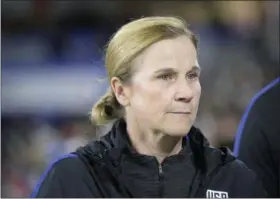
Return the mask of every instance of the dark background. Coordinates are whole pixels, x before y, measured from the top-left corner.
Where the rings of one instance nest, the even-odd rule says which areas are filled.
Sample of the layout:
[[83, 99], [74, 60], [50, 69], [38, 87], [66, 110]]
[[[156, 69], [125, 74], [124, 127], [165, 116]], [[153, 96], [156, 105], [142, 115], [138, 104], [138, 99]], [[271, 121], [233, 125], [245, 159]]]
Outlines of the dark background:
[[4, 0], [1, 7], [2, 14], [1, 18], [2, 26], [1, 38], [2, 56], [1, 62], [2, 72], [1, 85], [2, 97], [1, 102], [2, 150], [2, 197], [28, 197], [40, 175], [51, 161], [85, 143], [104, 132], [106, 128], [97, 130], [89, 121], [89, 112], [93, 104], [106, 90], [107, 86], [103, 64], [103, 47], [110, 37], [120, 26], [129, 21], [143, 16], [162, 15], [175, 15], [185, 18], [194, 32], [199, 35], [200, 40], [199, 49], [199, 61], [202, 68], [202, 75], [201, 80], [203, 91], [200, 108], [196, 125], [203, 130], [213, 146], [227, 145], [231, 146], [242, 114], [253, 95], [268, 83], [279, 75], [279, 1], [210, 1], [206, 2], [194, 1], [80, 1], [22, 0], [18, 1]]

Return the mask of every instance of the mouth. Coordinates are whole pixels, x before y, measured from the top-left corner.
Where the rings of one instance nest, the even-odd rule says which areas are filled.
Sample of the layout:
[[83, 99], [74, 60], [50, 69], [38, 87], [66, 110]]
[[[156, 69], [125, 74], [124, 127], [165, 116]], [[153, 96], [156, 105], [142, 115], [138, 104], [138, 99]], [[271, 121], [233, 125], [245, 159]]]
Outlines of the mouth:
[[177, 111], [173, 112], [168, 112], [172, 114], [185, 115], [189, 115], [192, 113], [190, 112], [186, 111], [188, 112], [180, 111]]

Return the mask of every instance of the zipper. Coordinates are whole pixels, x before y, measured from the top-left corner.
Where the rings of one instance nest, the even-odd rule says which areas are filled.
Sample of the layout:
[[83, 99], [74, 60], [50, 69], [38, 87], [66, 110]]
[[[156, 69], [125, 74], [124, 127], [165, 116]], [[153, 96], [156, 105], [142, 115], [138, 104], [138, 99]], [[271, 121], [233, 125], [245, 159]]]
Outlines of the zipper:
[[164, 178], [163, 173], [163, 169], [161, 164], [160, 163], [158, 167], [159, 171], [159, 197], [162, 198], [163, 196], [163, 176]]

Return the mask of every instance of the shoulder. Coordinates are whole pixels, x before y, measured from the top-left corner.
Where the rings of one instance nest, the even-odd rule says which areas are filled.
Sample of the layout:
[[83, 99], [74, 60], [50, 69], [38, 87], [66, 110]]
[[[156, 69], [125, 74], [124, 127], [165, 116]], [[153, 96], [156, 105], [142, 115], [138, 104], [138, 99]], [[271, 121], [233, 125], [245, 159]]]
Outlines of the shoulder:
[[219, 181], [224, 183], [224, 186], [226, 186], [231, 194], [230, 193], [231, 197], [266, 197], [266, 193], [263, 187], [262, 183], [256, 174], [250, 169], [241, 161], [237, 159], [234, 160], [224, 165], [221, 169], [218, 175]]
[[241, 176], [245, 178], [246, 178], [246, 180], [254, 179], [256, 176], [254, 172], [250, 169], [241, 161], [235, 157], [230, 149], [226, 147], [222, 147], [218, 148], [210, 147], [204, 147], [208, 157], [209, 171], [208, 175], [213, 175], [222, 177], [222, 178], [226, 176], [227, 179], [234, 179], [237, 177]]
[[255, 172], [245, 165], [241, 160], [237, 159], [227, 165], [228, 171], [229, 171], [231, 176], [232, 176], [233, 182], [235, 182], [236, 186], [240, 187], [240, 186], [244, 185], [248, 190], [253, 189], [250, 191], [254, 191], [254, 189], [263, 189], [263, 187], [259, 178]]
[[251, 101], [247, 107], [243, 115], [239, 124], [235, 138], [234, 149], [234, 155], [238, 156], [242, 153], [246, 153], [249, 151], [260, 152], [260, 150], [267, 148], [263, 146], [267, 145], [278, 146], [276, 141], [278, 137], [279, 127], [279, 122], [278, 115], [279, 117], [280, 106], [279, 102], [280, 96], [279, 94], [280, 90], [279, 78], [269, 84], [265, 87], [253, 97]]
[[71, 177], [74, 175], [75, 175], [81, 171], [85, 170], [86, 167], [78, 156], [79, 155], [74, 154], [70, 153], [72, 154], [67, 154], [63, 156], [60, 157], [54, 161], [49, 164], [42, 175], [41, 175], [39, 184], [46, 180], [48, 180], [60, 178], [60, 179], [67, 176], [67, 177]]
[[[215, 190], [219, 192], [225, 192], [230, 197], [262, 197], [266, 197], [266, 193], [260, 180], [254, 172], [250, 169], [241, 161], [232, 155], [231, 151], [225, 147], [219, 148], [208, 148], [210, 158], [208, 162], [209, 163], [208, 168], [209, 169], [206, 179], [206, 184], [207, 190]], [[214, 167], [210, 164], [214, 162], [215, 162]]]
[[[247, 111], [254, 112], [263, 112], [272, 111], [275, 109], [275, 105], [277, 105], [279, 100], [280, 83], [280, 78], [278, 78], [268, 84], [264, 87], [257, 93], [254, 95], [249, 104], [247, 108]], [[270, 109], [273, 107], [274, 107], [274, 109]]]
[[49, 173], [51, 171], [56, 173], [57, 174], [62, 174], [60, 175], [72, 173], [72, 171], [76, 171], [75, 173], [80, 173], [78, 172], [77, 171], [81, 171], [86, 170], [86, 166], [85, 165], [77, 154], [72, 153], [63, 156], [52, 162], [48, 167], [45, 172]]
[[[35, 188], [31, 196], [34, 197], [58, 197], [71, 196], [69, 197], [80, 195], [80, 190], [84, 190], [83, 194], [89, 193], [89, 191], [84, 189], [88, 186], [86, 184], [91, 182], [91, 179], [89, 179], [89, 170], [80, 158], [75, 154], [67, 154], [52, 162], [41, 176], [35, 187]], [[79, 190], [73, 188], [77, 186]]]
[[255, 173], [244, 164], [246, 163], [244, 163], [238, 159], [233, 160], [233, 161], [226, 164], [225, 167], [226, 170], [230, 171], [230, 174], [234, 176], [239, 178], [240, 177], [246, 181], [255, 180], [257, 177]]

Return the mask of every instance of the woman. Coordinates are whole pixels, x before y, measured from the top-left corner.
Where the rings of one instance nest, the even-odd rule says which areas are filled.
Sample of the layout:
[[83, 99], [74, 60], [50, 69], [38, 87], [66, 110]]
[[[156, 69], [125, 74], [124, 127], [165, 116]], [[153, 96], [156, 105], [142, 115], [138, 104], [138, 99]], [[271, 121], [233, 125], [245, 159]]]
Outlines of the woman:
[[104, 124], [116, 120], [110, 132], [99, 140], [93, 142], [62, 159], [58, 160], [47, 171], [42, 181], [32, 195], [38, 197], [195, 197], [221, 198], [234, 197], [265, 197], [266, 195], [260, 183], [253, 172], [230, 154], [226, 148], [216, 149], [209, 147], [200, 130], [193, 126], [196, 117], [201, 91], [199, 79], [200, 71], [197, 55], [197, 39], [182, 20], [174, 17], [148, 17], [133, 21], [123, 26], [114, 36], [109, 43], [106, 54], [106, 67], [111, 88], [94, 106], [92, 112], [92, 118], [95, 123]]

